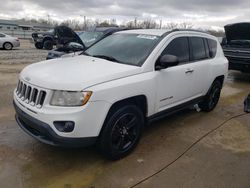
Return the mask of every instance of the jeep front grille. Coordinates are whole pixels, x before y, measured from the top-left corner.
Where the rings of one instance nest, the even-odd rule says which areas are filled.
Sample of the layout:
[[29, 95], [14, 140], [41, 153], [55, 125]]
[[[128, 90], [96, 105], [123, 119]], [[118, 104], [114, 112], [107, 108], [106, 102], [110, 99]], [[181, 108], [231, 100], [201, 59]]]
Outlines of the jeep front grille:
[[46, 96], [46, 91], [40, 89], [27, 84], [19, 80], [16, 91], [16, 93], [18, 97], [19, 98], [26, 103], [31, 105], [32, 106], [36, 106], [37, 108], [41, 108], [43, 106]]

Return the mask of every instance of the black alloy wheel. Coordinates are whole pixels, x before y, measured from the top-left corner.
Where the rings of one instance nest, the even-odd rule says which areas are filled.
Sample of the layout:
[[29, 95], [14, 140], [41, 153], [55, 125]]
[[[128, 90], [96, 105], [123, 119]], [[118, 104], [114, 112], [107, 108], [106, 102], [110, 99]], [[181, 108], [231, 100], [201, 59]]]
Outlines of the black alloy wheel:
[[99, 139], [99, 143], [98, 145], [101, 152], [105, 157], [112, 160], [116, 160], [121, 158], [129, 154], [135, 148], [139, 141], [142, 131], [144, 124], [144, 116], [141, 110], [137, 106], [133, 105], [125, 106], [115, 109], [109, 114]]

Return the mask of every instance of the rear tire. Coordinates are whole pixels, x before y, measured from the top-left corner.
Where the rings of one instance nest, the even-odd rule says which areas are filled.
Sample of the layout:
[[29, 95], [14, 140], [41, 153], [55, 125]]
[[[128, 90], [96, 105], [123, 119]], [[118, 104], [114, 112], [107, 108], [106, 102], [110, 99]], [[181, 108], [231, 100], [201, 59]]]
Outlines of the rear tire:
[[99, 138], [98, 142], [98, 146], [101, 153], [108, 159], [113, 160], [117, 160], [128, 155], [131, 151], [132, 152], [139, 142], [144, 124], [144, 116], [141, 110], [137, 106], [133, 105], [123, 106], [112, 110], [109, 114], [105, 122], [104, 127]]
[[10, 42], [7, 42], [3, 44], [3, 48], [6, 50], [12, 50], [13, 46]]
[[222, 87], [222, 83], [218, 80], [215, 80], [212, 85], [207, 95], [206, 95], [204, 100], [200, 103], [199, 102], [199, 107], [204, 111], [209, 112], [213, 110], [217, 105], [220, 97]]
[[36, 48], [39, 49], [43, 49], [43, 43], [41, 42], [36, 42], [35, 45]]
[[47, 50], [52, 50], [53, 48], [53, 42], [50, 40], [48, 40], [44, 42], [44, 48]]

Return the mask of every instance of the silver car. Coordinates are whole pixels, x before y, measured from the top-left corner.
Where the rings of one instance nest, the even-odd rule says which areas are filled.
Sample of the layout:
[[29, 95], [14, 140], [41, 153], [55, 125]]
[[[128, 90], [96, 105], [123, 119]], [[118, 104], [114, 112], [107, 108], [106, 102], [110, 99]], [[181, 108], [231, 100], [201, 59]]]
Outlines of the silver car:
[[3, 33], [0, 33], [0, 48], [4, 48], [6, 50], [10, 50], [14, 47], [20, 47], [20, 42], [18, 38], [7, 35]]

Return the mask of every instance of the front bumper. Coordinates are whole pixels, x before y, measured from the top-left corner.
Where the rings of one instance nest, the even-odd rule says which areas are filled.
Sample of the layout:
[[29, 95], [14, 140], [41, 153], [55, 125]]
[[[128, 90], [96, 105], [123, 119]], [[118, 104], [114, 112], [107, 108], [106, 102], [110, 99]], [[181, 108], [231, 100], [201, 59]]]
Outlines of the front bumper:
[[244, 72], [250, 72], [250, 59], [236, 58], [227, 57], [229, 61], [229, 69], [232, 70], [238, 70]]
[[46, 144], [53, 145], [53, 146], [70, 147], [84, 147], [89, 146], [95, 144], [97, 137], [72, 138], [64, 137], [57, 135], [51, 127], [47, 124], [41, 121], [34, 118], [26, 113], [17, 106], [14, 101], [14, 105], [16, 112], [16, 120], [19, 126], [28, 134], [38, 140]]

